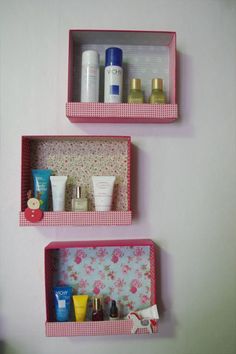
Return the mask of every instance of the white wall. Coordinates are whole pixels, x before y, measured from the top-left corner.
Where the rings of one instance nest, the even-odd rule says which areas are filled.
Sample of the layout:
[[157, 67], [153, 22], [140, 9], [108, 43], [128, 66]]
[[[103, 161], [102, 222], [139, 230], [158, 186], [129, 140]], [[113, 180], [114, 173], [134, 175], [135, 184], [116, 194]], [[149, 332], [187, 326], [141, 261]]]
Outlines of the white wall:
[[[93, 353], [106, 354], [110, 353], [215, 354], [233, 354], [236, 350], [236, 289], [235, 268], [236, 170], [235, 166], [236, 134], [236, 2], [228, 0], [176, 0], [116, 1], [70, 0], [66, 1], [46, 0], [1, 0], [0, 14], [1, 18], [1, 182], [0, 329], [0, 352], [6, 354]], [[161, 297], [159, 301], [161, 320], [159, 337], [143, 338], [132, 337], [48, 338], [44, 336], [45, 307], [44, 298], [43, 249], [51, 240], [115, 239], [125, 237], [150, 237], [161, 247]], [[133, 195], [137, 217], [130, 227], [19, 228], [18, 223], [18, 213], [20, 206], [20, 137], [24, 134], [102, 134], [131, 135], [137, 151], [137, 181], [133, 181], [137, 195]], [[72, 28], [136, 29], [153, 30], [172, 30], [177, 32], [178, 62], [178, 88], [180, 112], [181, 117], [176, 123], [167, 125], [73, 125], [65, 117], [65, 108], [67, 85], [68, 30]]]

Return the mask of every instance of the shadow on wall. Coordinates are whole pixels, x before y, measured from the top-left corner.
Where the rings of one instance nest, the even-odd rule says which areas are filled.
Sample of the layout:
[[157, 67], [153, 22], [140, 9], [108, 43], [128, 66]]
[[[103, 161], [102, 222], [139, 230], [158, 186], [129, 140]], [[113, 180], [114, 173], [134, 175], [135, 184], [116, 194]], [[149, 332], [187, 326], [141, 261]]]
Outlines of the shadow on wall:
[[5, 354], [4, 348], [5, 344], [4, 346], [4, 341], [0, 340], [0, 353]]
[[145, 151], [136, 145], [132, 141], [131, 154], [131, 204], [132, 216], [133, 222], [139, 220], [145, 225], [145, 234], [149, 234], [148, 217], [148, 198], [150, 191], [149, 189], [151, 185], [147, 182], [150, 180], [150, 161], [149, 157]]
[[184, 124], [182, 124], [182, 130], [183, 134], [180, 135], [189, 137], [194, 135], [193, 126], [190, 121], [190, 117], [192, 116], [193, 108], [193, 96], [194, 94], [193, 89], [194, 85], [193, 80], [193, 65], [191, 57], [185, 53], [177, 51], [176, 69], [177, 93], [177, 100], [179, 113], [179, 117], [178, 122], [181, 123], [184, 121]]
[[15, 354], [19, 353], [19, 351], [12, 347], [8, 345], [5, 341], [1, 340], [0, 341], [0, 354]]
[[176, 332], [176, 328], [177, 322], [173, 312], [172, 313], [173, 305], [172, 307], [173, 297], [173, 293], [172, 289], [173, 279], [172, 275], [173, 271], [173, 267], [170, 255], [164, 250], [157, 246], [157, 259], [156, 263], [157, 267], [157, 275], [156, 273], [157, 281], [157, 305], [159, 313], [160, 320], [159, 327], [159, 338], [167, 338], [175, 337]]
[[133, 219], [137, 219], [139, 218], [138, 201], [138, 181], [139, 183], [138, 176], [139, 178], [138, 169], [138, 148], [133, 144], [132, 143], [131, 150], [131, 162], [132, 160], [131, 167], [131, 203], [132, 217]]

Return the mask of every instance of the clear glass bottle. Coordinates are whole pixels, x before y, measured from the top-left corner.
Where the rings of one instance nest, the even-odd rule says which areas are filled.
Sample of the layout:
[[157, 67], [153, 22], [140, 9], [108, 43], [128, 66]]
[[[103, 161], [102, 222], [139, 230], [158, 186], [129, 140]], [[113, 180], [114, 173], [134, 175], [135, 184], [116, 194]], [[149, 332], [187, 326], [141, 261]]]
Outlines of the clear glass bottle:
[[86, 198], [82, 198], [81, 195], [81, 188], [82, 187], [78, 186], [76, 188], [76, 198], [73, 198], [72, 201], [72, 211], [76, 212], [79, 211], [88, 211], [88, 199]]
[[132, 78], [130, 82], [130, 92], [128, 96], [128, 103], [143, 103], [144, 101], [143, 93], [141, 89], [141, 80], [137, 78]]
[[152, 91], [151, 95], [149, 99], [149, 103], [154, 104], [162, 104], [166, 103], [166, 99], [165, 95], [163, 91], [163, 80], [160, 78], [153, 78], [152, 81]]

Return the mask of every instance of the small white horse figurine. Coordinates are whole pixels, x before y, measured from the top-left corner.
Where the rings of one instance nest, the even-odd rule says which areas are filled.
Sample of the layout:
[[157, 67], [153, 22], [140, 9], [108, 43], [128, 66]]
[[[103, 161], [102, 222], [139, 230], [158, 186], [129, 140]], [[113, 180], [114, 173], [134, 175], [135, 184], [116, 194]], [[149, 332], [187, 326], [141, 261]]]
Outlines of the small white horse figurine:
[[131, 330], [131, 331], [132, 334], [136, 333], [138, 329], [141, 329], [146, 328], [148, 332], [149, 333], [153, 333], [152, 327], [152, 323], [153, 324], [151, 319], [141, 319], [141, 318], [137, 313], [133, 312], [132, 312], [127, 315], [127, 318], [132, 320], [133, 322], [133, 326]]

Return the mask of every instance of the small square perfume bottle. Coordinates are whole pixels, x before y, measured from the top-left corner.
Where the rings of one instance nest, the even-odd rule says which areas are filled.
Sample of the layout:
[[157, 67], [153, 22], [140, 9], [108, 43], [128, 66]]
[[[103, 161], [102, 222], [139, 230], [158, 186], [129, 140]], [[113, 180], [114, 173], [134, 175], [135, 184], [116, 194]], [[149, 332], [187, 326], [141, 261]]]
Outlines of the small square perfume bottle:
[[72, 199], [72, 211], [76, 212], [83, 211], [88, 211], [88, 199], [86, 198], [82, 198], [81, 190], [81, 186], [77, 186], [76, 189], [76, 197]]

